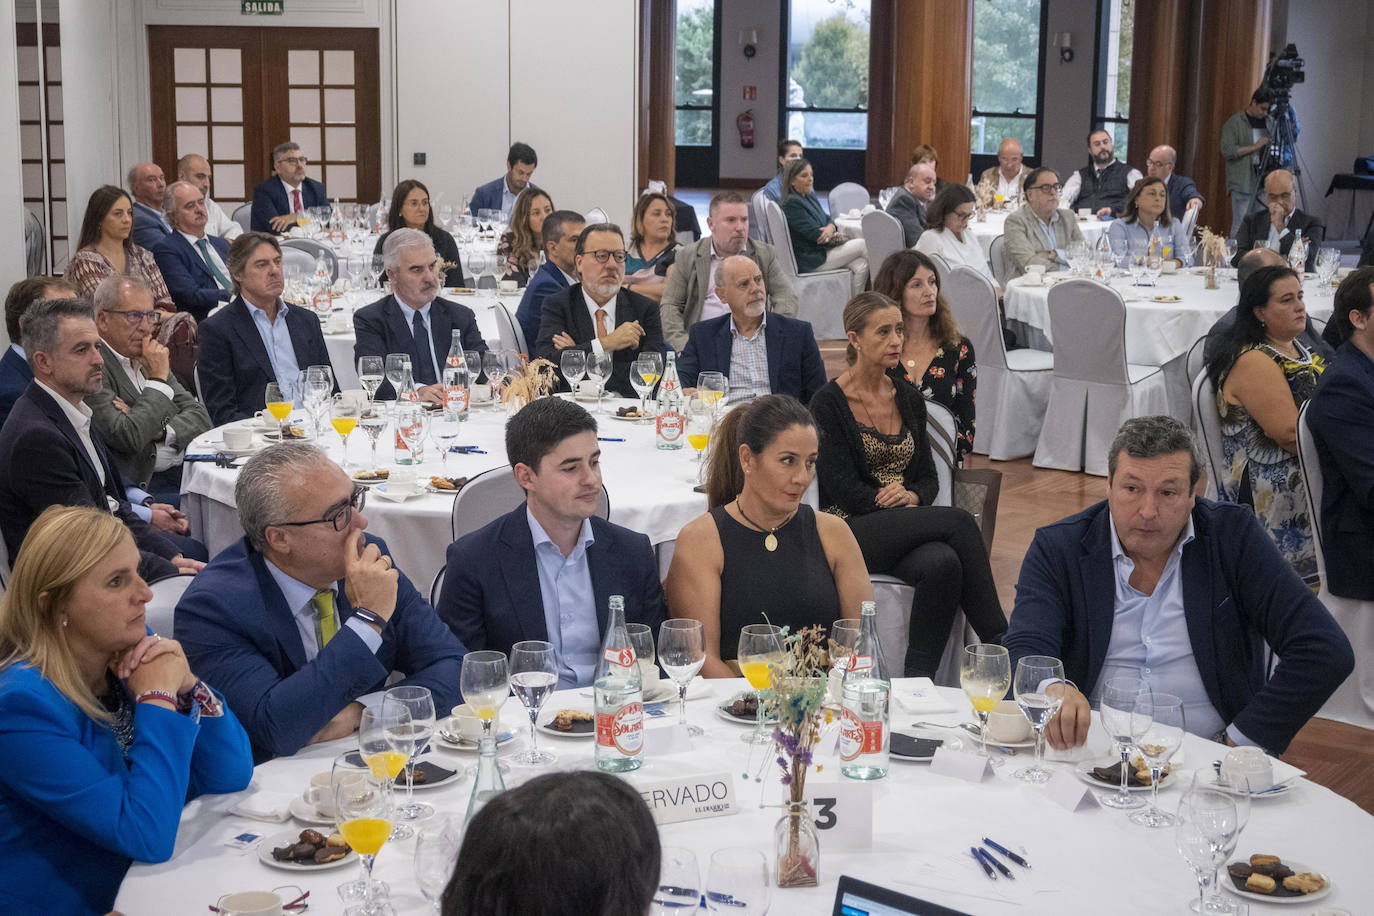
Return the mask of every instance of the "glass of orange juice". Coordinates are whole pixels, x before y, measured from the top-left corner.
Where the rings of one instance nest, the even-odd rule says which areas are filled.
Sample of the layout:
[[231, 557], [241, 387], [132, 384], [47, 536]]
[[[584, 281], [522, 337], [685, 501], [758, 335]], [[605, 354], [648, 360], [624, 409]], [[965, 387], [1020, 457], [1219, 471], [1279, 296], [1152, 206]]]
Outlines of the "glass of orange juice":
[[703, 456], [710, 442], [714, 423], [714, 411], [712, 405], [700, 390], [687, 402], [687, 439], [690, 446], [695, 450], [697, 467], [694, 482], [700, 483], [704, 478]]
[[982, 751], [994, 767], [1001, 764], [1001, 760], [993, 758], [988, 752], [988, 724], [989, 714], [1006, 695], [1011, 685], [1011, 667], [1007, 649], [994, 644], [974, 644], [966, 647], [963, 654], [960, 672], [960, 684], [980, 720]]
[[757, 704], [755, 729], [741, 739], [752, 744], [769, 744], [772, 740], [771, 734], [764, 729], [765, 722], [762, 691], [771, 687], [773, 668], [781, 663], [783, 658], [783, 635], [780, 627], [766, 623], [745, 625], [741, 630], [738, 645], [737, 658], [741, 672], [754, 690]]
[[287, 435], [287, 421], [294, 405], [293, 399], [289, 397], [285, 389], [276, 382], [271, 382], [265, 388], [265, 408], [279, 424], [279, 441], [286, 441]]
[[346, 471], [348, 467], [347, 445], [349, 436], [356, 427], [359, 419], [359, 403], [355, 400], [340, 393], [333, 396], [331, 407], [331, 425], [340, 437], [342, 444], [342, 458], [341, 465]]
[[377, 897], [377, 886], [371, 874], [376, 855], [391, 835], [393, 787], [392, 779], [383, 771], [378, 777], [370, 765], [353, 754], [336, 757], [331, 773], [331, 789], [334, 793], [337, 829], [351, 848], [358, 853], [362, 865], [360, 880], [339, 888], [346, 900], [360, 900], [359, 908], [350, 912], [370, 914], [385, 912]]
[[[393, 750], [388, 739], [389, 730], [410, 724], [409, 709], [379, 704], [362, 710], [358, 732], [359, 756], [375, 778], [391, 780], [392, 784], [405, 767], [408, 759], [406, 754]], [[388, 837], [393, 840], [405, 839], [413, 835], [413, 831], [408, 825], [396, 822]]]

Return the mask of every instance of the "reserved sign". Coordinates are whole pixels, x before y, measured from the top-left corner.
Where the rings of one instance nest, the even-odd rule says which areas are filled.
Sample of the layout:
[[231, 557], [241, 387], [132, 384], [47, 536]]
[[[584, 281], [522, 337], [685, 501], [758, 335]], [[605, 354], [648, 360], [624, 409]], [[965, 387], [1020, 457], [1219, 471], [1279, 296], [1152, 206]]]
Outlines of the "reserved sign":
[[635, 786], [650, 809], [656, 822], [661, 824], [723, 816], [738, 813], [739, 809], [735, 796], [733, 776], [727, 772], [699, 774], [649, 782], [634, 782]]

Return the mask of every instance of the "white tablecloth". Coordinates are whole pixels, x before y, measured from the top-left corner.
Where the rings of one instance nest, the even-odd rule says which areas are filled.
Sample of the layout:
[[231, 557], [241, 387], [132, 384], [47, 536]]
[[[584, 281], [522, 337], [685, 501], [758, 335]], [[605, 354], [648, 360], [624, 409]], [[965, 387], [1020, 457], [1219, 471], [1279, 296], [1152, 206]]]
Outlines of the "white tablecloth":
[[[1029, 786], [1010, 776], [1031, 754], [1021, 750], [988, 781], [977, 785], [933, 774], [928, 765], [893, 762], [888, 777], [873, 783], [874, 835], [870, 851], [840, 851], [821, 840], [819, 888], [774, 890], [770, 914], [830, 914], [837, 876], [847, 874], [967, 912], [982, 914], [1112, 914], [1148, 916], [1184, 911], [1197, 892], [1194, 877], [1175, 848], [1173, 830], [1136, 827], [1121, 812], [1096, 806], [1071, 813], [1047, 800], [1045, 788]], [[115, 904], [127, 915], [199, 911], [223, 893], [293, 884], [311, 891], [312, 913], [333, 914], [342, 910], [334, 888], [357, 877], [357, 866], [322, 872], [284, 871], [261, 864], [254, 849], [234, 851], [223, 844], [241, 832], [268, 836], [305, 825], [264, 823], [226, 814], [238, 796], [200, 798], [186, 807], [173, 859], [161, 865], [133, 865]], [[780, 798], [776, 768], [738, 739], [744, 728], [718, 719], [712, 707], [744, 686], [744, 681], [702, 682], [713, 698], [687, 702], [689, 720], [707, 729], [687, 753], [657, 757], [652, 754], [654, 731], [677, 722], [675, 703], [662, 718], [649, 717], [646, 765], [627, 778], [633, 783], [696, 773], [730, 772], [743, 810], [731, 816], [661, 826], [662, 843], [693, 849], [704, 875], [713, 849], [750, 846], [773, 860], [772, 835], [780, 810], [757, 806]], [[1374, 893], [1374, 871], [1367, 866], [1367, 839], [1374, 834], [1374, 820], [1349, 801], [1301, 779], [1288, 794], [1255, 801], [1234, 859], [1257, 853], [1275, 854], [1323, 871], [1332, 881], [1332, 893], [1319, 903], [1295, 907], [1250, 902], [1251, 913], [1311, 913], [1319, 907], [1343, 907], [1353, 913], [1366, 913]], [[251, 789], [293, 793], [301, 791], [314, 773], [327, 772], [334, 756], [357, 748], [353, 741], [339, 741], [258, 766]], [[413, 874], [414, 839], [386, 845], [376, 858], [375, 876], [390, 883], [392, 904], [400, 914], [428, 913]], [[985, 836], [1024, 850], [1034, 869], [1013, 868], [1016, 880], [988, 881], [967, 852]], [[1171, 784], [1160, 789], [1160, 807], [1173, 811], [1194, 767], [1208, 767], [1226, 748], [1188, 735]], [[541, 736], [540, 745], [557, 751], [559, 769], [590, 769], [593, 751], [590, 740]], [[416, 797], [462, 820], [472, 785], [468, 776], [447, 787], [417, 792]], [[526, 714], [512, 697], [503, 711], [503, 728], [515, 728], [521, 737], [502, 748], [503, 757], [524, 746]], [[941, 687], [946, 700], [961, 712], [920, 718], [950, 723], [971, 717], [960, 691]], [[475, 755], [448, 749], [436, 740], [435, 763], [452, 768], [475, 763]], [[807, 787], [841, 779], [834, 757], [821, 757]], [[568, 690], [552, 696], [545, 710], [574, 706], [590, 710], [592, 699]], [[1106, 754], [1106, 736], [1094, 726], [1087, 749], [1092, 760]], [[513, 786], [531, 771], [513, 766], [506, 784]], [[915, 719], [897, 712], [893, 724], [900, 730]], [[762, 772], [762, 784], [744, 778]]]
[[[983, 250], [985, 258], [990, 255], [990, 248], [993, 240], [1003, 234], [1007, 213], [999, 211], [988, 211], [983, 222], [975, 221], [971, 222], [969, 228], [974, 234]], [[1086, 242], [1090, 245], [1095, 244], [1097, 240], [1106, 230], [1108, 223], [1096, 219], [1086, 220], [1079, 219], [1078, 224]], [[834, 217], [837, 228], [852, 238], [863, 238], [861, 217], [847, 216]]]
[[[673, 542], [682, 526], [706, 510], [705, 496], [696, 492], [695, 455], [689, 447], [675, 452], [656, 449], [653, 423], [616, 421], [612, 416], [616, 407], [633, 402], [609, 398], [602, 401], [607, 414], [599, 418], [599, 435], [627, 440], [602, 442], [602, 471], [610, 502], [611, 521], [647, 535], [654, 546]], [[451, 538], [452, 496], [425, 493], [399, 503], [373, 492], [364, 509], [370, 532], [384, 538], [401, 568], [424, 595], [442, 564]], [[212, 556], [242, 536], [233, 494], [238, 470], [219, 468], [208, 462], [186, 463], [182, 486], [182, 507], [191, 523], [191, 534], [206, 544]], [[487, 454], [449, 455], [449, 476], [472, 476], [507, 463], [504, 442], [505, 413], [484, 406], [474, 409], [458, 444], [480, 446]], [[348, 455], [353, 471], [370, 462], [370, 440], [358, 429], [349, 438]], [[442, 472], [438, 450], [432, 442], [426, 445], [425, 462], [415, 469], [421, 482]], [[393, 467], [393, 436], [389, 427], [378, 439], [378, 462], [381, 467]], [[204, 434], [187, 449], [192, 454], [211, 452], [223, 436], [217, 428]], [[320, 441], [334, 460], [341, 458], [341, 441], [331, 430]]]

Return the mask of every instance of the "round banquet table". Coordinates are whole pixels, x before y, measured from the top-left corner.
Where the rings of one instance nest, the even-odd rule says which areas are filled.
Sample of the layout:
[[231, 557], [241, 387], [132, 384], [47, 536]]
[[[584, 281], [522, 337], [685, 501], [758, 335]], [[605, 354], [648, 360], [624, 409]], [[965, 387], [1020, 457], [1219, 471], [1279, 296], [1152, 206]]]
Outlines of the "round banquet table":
[[[1122, 293], [1126, 307], [1125, 343], [1127, 360], [1132, 364], [1158, 366], [1164, 370], [1171, 414], [1186, 423], [1190, 416], [1190, 386], [1185, 363], [1188, 349], [1209, 331], [1218, 318], [1237, 304], [1238, 288], [1234, 278], [1220, 281], [1220, 289], [1206, 290], [1204, 277], [1192, 270], [1182, 270], [1175, 274], [1161, 276], [1154, 287], [1133, 287], [1128, 276], [1113, 279], [1110, 285]], [[1027, 285], [1024, 277], [1010, 280], [1004, 293], [1005, 313], [1009, 325], [1023, 343], [1035, 349], [1053, 350], [1047, 296], [1056, 279], [1068, 275], [1054, 272], [1049, 283], [1039, 286]], [[1329, 318], [1333, 308], [1333, 296], [1322, 295], [1315, 280], [1303, 283], [1308, 315], [1325, 320]], [[1178, 296], [1178, 302], [1156, 302], [1155, 296]]]
[[[838, 875], [847, 874], [971, 914], [1114, 914], [1125, 916], [1183, 912], [1197, 893], [1194, 876], [1175, 849], [1173, 830], [1136, 827], [1121, 812], [1091, 805], [1072, 813], [1049, 800], [1045, 788], [1024, 784], [1011, 775], [1032, 753], [1021, 749], [981, 785], [934, 774], [928, 765], [894, 760], [886, 778], [873, 782], [873, 848], [845, 851], [820, 842], [820, 887], [772, 891], [771, 913], [790, 916], [830, 914]], [[230, 849], [224, 844], [244, 832], [268, 837], [308, 826], [294, 821], [267, 823], [228, 813], [241, 795], [201, 797], [185, 807], [172, 860], [158, 865], [134, 864], [123, 883], [115, 907], [128, 914], [167, 912], [171, 900], [179, 913], [200, 911], [224, 893], [294, 884], [310, 891], [311, 913], [331, 914], [343, 911], [335, 888], [358, 875], [358, 865], [318, 872], [282, 870], [259, 862], [256, 848]], [[745, 687], [744, 681], [697, 681], [689, 692], [688, 719], [706, 730], [686, 751], [654, 754], [656, 734], [677, 722], [676, 701], [647, 708], [645, 766], [626, 777], [633, 784], [696, 774], [731, 773], [740, 813], [659, 826], [661, 842], [694, 850], [704, 880], [712, 850], [748, 846], [765, 854], [773, 867], [773, 828], [781, 814], [773, 805], [782, 797], [771, 755], [738, 740], [745, 727], [718, 719], [714, 706]], [[1374, 834], [1374, 820], [1353, 803], [1300, 777], [1288, 793], [1254, 801], [1234, 860], [1256, 853], [1274, 854], [1325, 873], [1332, 892], [1318, 903], [1295, 907], [1250, 901], [1250, 913], [1310, 913], [1322, 906], [1364, 913], [1374, 895], [1374, 872], [1367, 864], [1367, 838]], [[356, 750], [356, 742], [342, 739], [259, 765], [249, 791], [300, 794], [315, 773], [327, 772], [335, 755]], [[386, 844], [377, 856], [374, 875], [390, 884], [392, 904], [398, 914], [431, 913], [418, 888], [413, 867], [414, 838]], [[1174, 777], [1160, 788], [1160, 807], [1173, 811], [1196, 766], [1209, 767], [1227, 748], [1188, 734], [1174, 766]], [[986, 836], [1025, 854], [1033, 869], [1010, 865], [1017, 880], [987, 880], [967, 851]], [[417, 791], [415, 797], [462, 821], [471, 789], [471, 775], [460, 775], [445, 786]], [[594, 764], [592, 740], [541, 735], [538, 744], [559, 754], [553, 768], [588, 769]], [[524, 747], [528, 716], [512, 696], [502, 711], [502, 727], [520, 736], [499, 749], [503, 758]], [[1087, 746], [1048, 764], [1056, 770], [1108, 756], [1106, 734], [1094, 726]], [[954, 712], [923, 714], [919, 719], [952, 724], [972, 717], [961, 693], [954, 688], [936, 688]], [[836, 757], [820, 753], [806, 784], [817, 795], [840, 777]], [[435, 764], [463, 772], [476, 758], [436, 740], [430, 755]], [[540, 719], [565, 706], [591, 710], [590, 691], [567, 690], [552, 695]], [[506, 779], [509, 788], [529, 777], [532, 770], [512, 764]], [[905, 730], [917, 717], [897, 711], [892, 726]]]
[[[987, 211], [983, 221], [973, 221], [968, 225], [980, 244], [985, 257], [990, 257], [990, 250], [993, 240], [1002, 235], [1008, 211]], [[1088, 245], [1094, 245], [1110, 223], [1096, 219], [1079, 219], [1077, 224]], [[834, 218], [837, 228], [853, 239], [863, 237], [861, 216], [842, 215]]]
[[[606, 414], [598, 417], [599, 435], [626, 440], [602, 442], [602, 472], [609, 499], [611, 521], [647, 535], [660, 554], [664, 570], [678, 532], [687, 522], [706, 511], [706, 497], [693, 491], [697, 480], [693, 450], [663, 451], [656, 449], [653, 422], [616, 421], [614, 408], [637, 402], [609, 397], [602, 401]], [[426, 597], [431, 583], [444, 562], [451, 537], [452, 495], [424, 493], [396, 502], [374, 488], [364, 509], [370, 532], [384, 539], [402, 570]], [[211, 557], [243, 536], [233, 493], [239, 471], [215, 466], [212, 462], [187, 462], [183, 470], [182, 507], [191, 525], [191, 535], [206, 544]], [[449, 454], [448, 476], [469, 477], [507, 464], [504, 440], [505, 411], [481, 404], [470, 411], [470, 418], [456, 444], [478, 446], [486, 454]], [[351, 474], [370, 464], [371, 441], [357, 428], [347, 441]], [[442, 471], [437, 445], [427, 441], [422, 464], [414, 468], [421, 483]], [[220, 446], [222, 435], [219, 427], [202, 435], [188, 447], [188, 454], [214, 453]], [[378, 467], [392, 468], [394, 435], [390, 426], [378, 438]], [[336, 462], [341, 459], [341, 440], [330, 428], [317, 441]], [[303, 423], [303, 413], [297, 411], [292, 422]], [[267, 442], [257, 434], [255, 446]]]

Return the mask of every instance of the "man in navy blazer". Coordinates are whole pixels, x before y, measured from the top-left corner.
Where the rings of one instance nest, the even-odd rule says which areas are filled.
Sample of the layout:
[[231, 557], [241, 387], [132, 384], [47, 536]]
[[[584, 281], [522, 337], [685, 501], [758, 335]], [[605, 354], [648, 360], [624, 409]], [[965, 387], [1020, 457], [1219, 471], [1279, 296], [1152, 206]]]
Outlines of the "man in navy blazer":
[[[1064, 704], [1046, 732], [1054, 747], [1082, 745], [1087, 738], [1090, 696], [1099, 696], [1103, 680], [1127, 672], [1141, 676], [1154, 690], [1182, 697], [1187, 731], [1228, 743], [1257, 745], [1277, 756], [1354, 668], [1350, 643], [1324, 607], [1293, 572], [1248, 507], [1193, 498], [1201, 467], [1188, 428], [1170, 417], [1140, 417], [1124, 423], [1109, 452], [1109, 499], [1037, 532], [1021, 568], [1015, 607], [1004, 640], [1013, 668], [1023, 656], [1044, 655], [1062, 659], [1066, 677], [1078, 686], [1063, 688]], [[1272, 673], [1266, 671], [1271, 652], [1279, 659]]]
[[208, 215], [203, 195], [192, 183], [177, 181], [166, 189], [166, 211], [175, 231], [163, 237], [151, 250], [171, 296], [178, 309], [189, 313], [202, 322], [212, 309], [232, 298], [233, 292], [227, 266], [229, 245], [224, 239], [206, 234]]
[[574, 260], [577, 240], [585, 225], [582, 215], [570, 210], [558, 210], [546, 217], [541, 230], [541, 243], [546, 254], [546, 261], [531, 277], [515, 315], [524, 335], [527, 349], [531, 351], [537, 342], [542, 313], [543, 301], [550, 295], [566, 289], [576, 281]]
[[741, 254], [725, 258], [717, 272], [716, 295], [731, 309], [729, 314], [695, 323], [689, 330], [688, 341], [677, 362], [681, 383], [685, 388], [696, 387], [699, 372], [719, 371], [729, 379], [729, 400], [731, 404], [772, 393], [792, 395], [805, 405], [827, 380], [823, 362], [809, 322], [766, 311], [767, 293], [761, 269], [755, 261]]
[[1166, 186], [1170, 213], [1174, 219], [1183, 219], [1188, 209], [1200, 208], [1204, 202], [1203, 198], [1192, 179], [1175, 173], [1177, 153], [1170, 145], [1160, 145], [1152, 150], [1146, 162], [1147, 167], [1146, 175], [1164, 180]]
[[268, 447], [243, 466], [234, 493], [246, 537], [218, 554], [186, 591], [176, 607], [174, 632], [194, 670], [220, 690], [229, 706], [235, 709], [251, 740], [256, 761], [292, 754], [307, 744], [350, 736], [358, 729], [364, 695], [383, 690], [392, 671], [405, 677], [395, 685], [426, 686], [432, 693], [435, 710], [445, 711], [462, 702], [459, 686], [463, 647], [394, 563], [383, 540], [363, 535], [368, 522], [362, 514], [366, 493], [314, 444], [289, 442]]
[[130, 168], [126, 177], [134, 199], [134, 220], [131, 236], [132, 242], [150, 251], [159, 242], [173, 231], [163, 214], [163, 197], [166, 184], [162, 169], [156, 163], [147, 162], [137, 164]]
[[1279, 252], [1286, 260], [1300, 231], [1307, 249], [1304, 269], [1309, 272], [1315, 269], [1316, 254], [1324, 239], [1325, 227], [1320, 219], [1297, 209], [1294, 176], [1288, 170], [1278, 169], [1268, 174], [1264, 180], [1267, 209], [1251, 213], [1244, 218], [1236, 234], [1237, 254], [1231, 264], [1236, 267], [1244, 254], [1257, 247], [1273, 248], [1276, 239]]
[[[440, 382], [445, 359], [451, 348], [453, 332], [458, 332], [463, 350], [487, 351], [487, 346], [479, 331], [473, 311], [465, 306], [436, 297], [440, 289], [439, 263], [432, 240], [425, 232], [409, 228], [401, 228], [390, 232], [383, 247], [383, 258], [393, 293], [357, 311], [354, 316], [355, 339], [354, 356], [385, 356], [391, 353], [407, 353], [410, 357], [414, 381], [419, 385], [422, 399], [442, 404], [444, 400]], [[394, 398], [395, 392], [389, 380], [384, 380], [378, 391], [379, 397]]]
[[284, 233], [296, 224], [296, 213], [312, 207], [329, 206], [329, 200], [323, 184], [305, 176], [308, 160], [294, 141], [286, 141], [273, 149], [274, 175], [256, 186], [253, 193], [250, 227], [253, 231]]
[[233, 241], [227, 265], [238, 295], [225, 307], [200, 324], [197, 372], [202, 400], [217, 426], [252, 416], [264, 407], [266, 384], [275, 381], [294, 392], [300, 372], [312, 365], [331, 365], [317, 315], [301, 307], [287, 305], [280, 297], [284, 287], [280, 246], [272, 235], [249, 231]]
[[1374, 600], [1374, 468], [1374, 312], [1374, 267], [1362, 267], [1351, 273], [1336, 291], [1332, 323], [1338, 325], [1346, 338], [1319, 381], [1307, 408], [1306, 421], [1318, 450], [1323, 485], [1320, 532], [1328, 589], [1333, 595], [1363, 601]]
[[641, 352], [665, 353], [659, 313], [659, 302], [621, 288], [625, 272], [623, 235], [616, 225], [605, 223], [586, 226], [578, 238], [574, 258], [580, 281], [567, 289], [551, 295], [543, 301], [536, 354], [558, 365], [564, 349], [574, 347], [590, 354], [611, 354], [613, 367], [605, 389], [624, 397], [637, 397], [629, 381], [629, 367]]
[[59, 277], [33, 276], [16, 282], [9, 288], [4, 305], [4, 318], [7, 334], [11, 342], [0, 358], [0, 427], [4, 423], [14, 405], [33, 379], [33, 373], [21, 344], [21, 318], [25, 310], [35, 301], [48, 298], [74, 298], [77, 294], [76, 288]]
[[665, 612], [655, 556], [647, 537], [596, 517], [602, 488], [596, 420], [580, 405], [558, 398], [541, 398], [519, 411], [506, 426], [507, 453], [516, 482], [525, 490], [526, 502], [502, 517], [450, 544], [438, 613], [469, 650], [493, 649], [509, 653], [515, 641], [547, 640], [558, 650], [560, 688], [591, 684], [608, 618], [609, 596], [623, 595], [627, 622], [643, 623], [656, 632]]
[[469, 201], [469, 213], [475, 217], [481, 209], [497, 210], [508, 213], [512, 212], [516, 199], [529, 187], [537, 187], [531, 184], [531, 178], [538, 164], [537, 155], [530, 145], [516, 141], [509, 149], [507, 159], [507, 172], [499, 178], [477, 187]]

